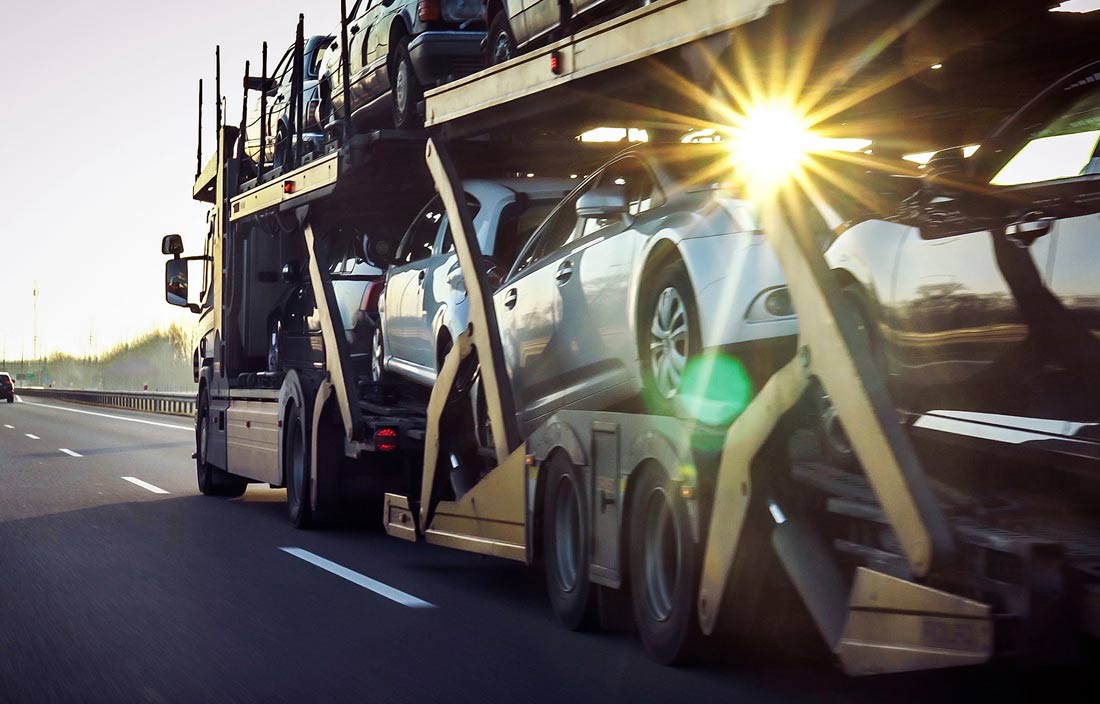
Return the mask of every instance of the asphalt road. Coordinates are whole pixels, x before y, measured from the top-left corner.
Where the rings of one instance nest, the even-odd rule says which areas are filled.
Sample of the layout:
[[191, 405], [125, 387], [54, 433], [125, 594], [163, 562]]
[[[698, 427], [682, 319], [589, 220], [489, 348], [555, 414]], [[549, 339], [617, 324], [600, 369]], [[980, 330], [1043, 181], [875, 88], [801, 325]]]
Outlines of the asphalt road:
[[373, 517], [314, 532], [295, 531], [285, 519], [285, 492], [252, 485], [241, 499], [213, 499], [197, 494], [192, 459], [193, 433], [188, 419], [120, 412], [30, 398], [20, 404], [0, 404], [0, 702], [531, 702], [736, 702], [1024, 701], [1052, 696], [1051, 688], [1070, 686], [1068, 699], [1095, 701], [1095, 675], [1078, 669], [1040, 670], [998, 667], [854, 680], [843, 677], [812, 646], [780, 654], [712, 641], [704, 666], [676, 669], [651, 664], [629, 632], [570, 633], [557, 626], [543, 595], [541, 574], [516, 564], [387, 538]]

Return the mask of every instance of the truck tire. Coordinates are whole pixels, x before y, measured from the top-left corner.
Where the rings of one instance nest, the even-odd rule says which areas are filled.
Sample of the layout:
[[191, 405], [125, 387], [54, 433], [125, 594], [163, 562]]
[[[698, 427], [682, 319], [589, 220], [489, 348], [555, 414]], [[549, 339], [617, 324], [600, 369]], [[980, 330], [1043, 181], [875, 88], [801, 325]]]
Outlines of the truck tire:
[[701, 636], [696, 606], [699, 572], [698, 546], [692, 538], [686, 506], [675, 485], [661, 468], [651, 466], [643, 470], [633, 491], [630, 507], [630, 561], [629, 565], [634, 615], [638, 634], [646, 651], [653, 660], [666, 665], [681, 664], [694, 654], [694, 648]]
[[288, 514], [290, 521], [297, 529], [309, 529], [313, 521], [310, 494], [310, 462], [311, 458], [309, 449], [310, 435], [303, 409], [292, 400], [287, 407], [287, 423], [286, 446], [284, 454], [286, 465], [283, 469], [287, 493]]
[[199, 396], [196, 413], [196, 468], [198, 488], [203, 495], [236, 497], [243, 494], [247, 487], [247, 480], [224, 471], [213, 466], [206, 460], [208, 447], [209, 393], [204, 389]]
[[554, 453], [544, 467], [547, 473], [542, 514], [544, 567], [547, 591], [553, 610], [563, 625], [572, 630], [585, 630], [596, 623], [595, 592], [591, 586], [588, 575], [591, 539], [589, 512], [585, 487], [580, 475], [564, 453]]

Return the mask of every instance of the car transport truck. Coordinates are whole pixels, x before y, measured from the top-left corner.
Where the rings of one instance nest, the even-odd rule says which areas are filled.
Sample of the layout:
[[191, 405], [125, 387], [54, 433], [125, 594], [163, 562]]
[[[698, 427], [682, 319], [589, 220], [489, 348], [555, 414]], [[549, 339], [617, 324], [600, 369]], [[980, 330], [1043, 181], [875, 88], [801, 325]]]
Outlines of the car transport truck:
[[[187, 299], [187, 265], [178, 236], [166, 237], [168, 299], [198, 311], [205, 329], [196, 352], [198, 481], [203, 493], [240, 493], [248, 480], [287, 487], [290, 517], [299, 526], [341, 502], [346, 487], [359, 480], [383, 497], [383, 522], [389, 535], [542, 566], [552, 608], [564, 625], [575, 629], [626, 617], [653, 659], [672, 664], [690, 656], [702, 638], [721, 629], [746, 640], [778, 627], [789, 612], [804, 612], [846, 673], [869, 674], [976, 664], [1004, 654], [1029, 655], [1070, 649], [1100, 633], [1100, 525], [1066, 519], [1033, 494], [996, 506], [930, 472], [904, 418], [900, 421], [866, 339], [827, 266], [805, 210], [835, 217], [827, 195], [807, 185], [799, 198], [759, 171], [745, 187], [784, 270], [799, 323], [797, 346], [728, 423], [626, 410], [560, 410], [528, 435], [520, 434], [489, 283], [460, 181], [466, 177], [515, 175], [517, 164], [583, 160], [573, 135], [592, 124], [647, 124], [654, 139], [720, 123], [739, 93], [722, 66], [752, 60], [747, 48], [778, 36], [804, 43], [791, 19], [813, 13], [812, 3], [759, 0], [661, 0], [425, 94], [423, 130], [354, 132], [349, 115], [317, 154], [300, 154], [280, 168], [248, 174], [234, 145], [240, 129], [218, 122], [217, 152], [195, 181], [194, 197], [212, 205], [202, 303]], [[403, 382], [374, 383], [356, 369], [332, 284], [331, 261], [356, 242], [362, 257], [384, 267], [403, 228], [434, 189], [445, 204], [469, 300], [469, 326], [454, 342], [428, 395]], [[285, 289], [309, 280], [325, 350], [323, 366], [271, 371], [265, 367], [268, 317]], [[800, 425], [802, 404], [818, 385], [827, 392], [859, 462], [856, 469], [829, 465]], [[838, 4], [817, 35], [864, 42], [869, 18], [894, 12], [883, 3], [855, 0]], [[707, 367], [704, 404], [731, 402], [722, 392], [737, 383], [717, 360]], [[475, 404], [483, 405], [491, 433], [471, 450]]]

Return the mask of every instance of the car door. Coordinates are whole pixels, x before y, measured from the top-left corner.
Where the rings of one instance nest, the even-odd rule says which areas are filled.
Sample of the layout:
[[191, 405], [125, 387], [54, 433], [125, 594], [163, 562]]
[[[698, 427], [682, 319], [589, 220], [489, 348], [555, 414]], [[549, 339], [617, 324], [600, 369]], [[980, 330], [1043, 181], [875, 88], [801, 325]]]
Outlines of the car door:
[[530, 429], [544, 416], [563, 406], [577, 394], [570, 387], [576, 378], [577, 330], [586, 324], [576, 318], [564, 320], [563, 284], [571, 281], [568, 244], [574, 239], [579, 223], [576, 208], [577, 199], [597, 182], [594, 175], [559, 206], [550, 217], [537, 231], [521, 254], [512, 271], [493, 297], [501, 335], [503, 349], [514, 392], [519, 420], [523, 429]]
[[274, 157], [279, 124], [289, 108], [289, 102], [291, 98], [291, 91], [293, 67], [293, 45], [283, 55], [272, 74], [274, 85], [267, 98], [267, 116], [265, 159], [270, 160]]
[[559, 0], [513, 0], [513, 3], [521, 3], [522, 10], [519, 16], [513, 20], [513, 29], [516, 41], [522, 44], [555, 28], [560, 24], [561, 13]]
[[366, 103], [370, 98], [370, 47], [381, 6], [381, 0], [361, 0], [358, 4], [357, 11], [351, 15], [348, 24], [348, 51], [351, 103], [353, 111]]
[[397, 252], [395, 264], [388, 270], [384, 294], [383, 331], [387, 354], [392, 356], [394, 365], [400, 368], [419, 367], [422, 372], [430, 370], [432, 365], [423, 363], [423, 328], [431, 322], [425, 320], [423, 301], [424, 284], [435, 244], [438, 238], [445, 211], [440, 199], [436, 197], [420, 212], [406, 233]]
[[628, 195], [629, 217], [616, 217], [608, 220], [581, 219], [564, 266], [573, 271], [572, 279], [558, 282], [563, 297], [564, 315], [577, 339], [570, 345], [576, 370], [576, 394], [579, 399], [590, 399], [586, 405], [593, 408], [606, 407], [631, 395], [635, 389], [626, 383], [638, 377], [638, 350], [633, 311], [635, 262], [644, 246], [651, 210], [664, 201], [655, 179], [640, 157], [629, 155], [610, 163], [599, 175], [599, 185], [625, 188]]
[[382, 0], [366, 0], [368, 4], [365, 13], [355, 22], [357, 42], [353, 42], [353, 50], [357, 52], [359, 66], [361, 66], [359, 88], [355, 105], [363, 106], [376, 99], [388, 89], [389, 78], [386, 68], [386, 48], [388, 39], [386, 29], [389, 25], [385, 18], [395, 10], [395, 4], [387, 7]]

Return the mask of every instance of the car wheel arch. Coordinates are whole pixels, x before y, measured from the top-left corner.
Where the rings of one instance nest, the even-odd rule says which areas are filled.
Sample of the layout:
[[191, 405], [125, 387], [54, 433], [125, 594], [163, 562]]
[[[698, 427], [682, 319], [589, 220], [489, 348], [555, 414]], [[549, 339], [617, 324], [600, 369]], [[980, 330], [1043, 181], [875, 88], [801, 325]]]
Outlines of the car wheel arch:
[[635, 276], [634, 284], [631, 288], [629, 306], [634, 313], [633, 326], [636, 339], [640, 338], [642, 331], [638, 326], [642, 300], [640, 294], [647, 282], [664, 266], [673, 261], [680, 261], [687, 271], [689, 280], [691, 284], [693, 297], [697, 293], [692, 269], [679, 246], [679, 242], [669, 237], [660, 237], [654, 241], [648, 243], [641, 257], [642, 261]]

